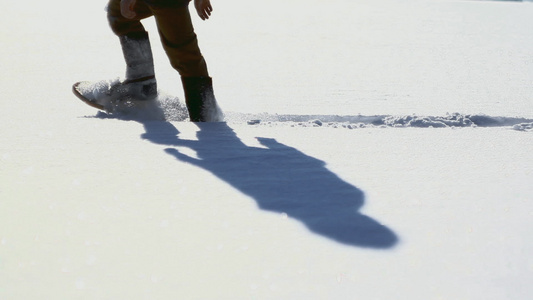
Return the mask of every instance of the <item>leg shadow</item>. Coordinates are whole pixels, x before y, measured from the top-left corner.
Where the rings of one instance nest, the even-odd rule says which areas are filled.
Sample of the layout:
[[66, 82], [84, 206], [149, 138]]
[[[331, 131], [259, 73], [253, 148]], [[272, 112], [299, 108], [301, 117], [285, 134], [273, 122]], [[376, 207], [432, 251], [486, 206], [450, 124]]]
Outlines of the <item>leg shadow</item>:
[[225, 123], [198, 123], [200, 130], [197, 134], [198, 140], [183, 140], [178, 137], [179, 132], [170, 122], [144, 122], [146, 133], [141, 137], [154, 143], [172, 146], [184, 146], [196, 151], [198, 159], [187, 155], [174, 148], [168, 148], [164, 150], [180, 161], [189, 163], [205, 169], [255, 200], [260, 208], [271, 212], [286, 213], [289, 217], [300, 221], [312, 232], [344, 244], [361, 247], [376, 248], [392, 248], [399, 239], [390, 229], [371, 218], [358, 212], [364, 203], [364, 193], [356, 187], [344, 181], [325, 167], [324, 162], [303, 153], [294, 148], [282, 144], [271, 138], [258, 138], [259, 142], [267, 148], [250, 147], [241, 142], [233, 130]]

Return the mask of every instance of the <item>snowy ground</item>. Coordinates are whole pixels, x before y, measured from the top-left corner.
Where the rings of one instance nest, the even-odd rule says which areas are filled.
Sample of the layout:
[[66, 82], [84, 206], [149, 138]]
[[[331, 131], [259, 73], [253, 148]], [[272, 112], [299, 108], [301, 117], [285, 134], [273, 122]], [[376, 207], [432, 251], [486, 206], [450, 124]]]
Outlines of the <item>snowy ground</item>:
[[123, 64], [117, 41], [107, 28], [102, 1], [52, 1], [31, 4], [8, 0], [0, 24], [1, 105], [0, 166], [0, 299], [531, 299], [533, 295], [533, 243], [527, 239], [533, 235], [533, 35], [533, 3], [498, 1], [371, 1], [327, 0], [213, 1], [214, 15], [207, 23], [195, 18], [200, 42], [215, 81], [215, 90], [227, 117], [227, 123], [196, 125], [185, 120], [183, 106], [173, 110], [168, 106], [173, 94], [182, 99], [178, 75], [169, 67], [151, 19], [145, 23], [152, 37], [163, 109], [151, 106], [145, 111], [127, 111], [117, 116], [100, 113], [78, 101], [69, 90], [73, 82], [122, 76]]

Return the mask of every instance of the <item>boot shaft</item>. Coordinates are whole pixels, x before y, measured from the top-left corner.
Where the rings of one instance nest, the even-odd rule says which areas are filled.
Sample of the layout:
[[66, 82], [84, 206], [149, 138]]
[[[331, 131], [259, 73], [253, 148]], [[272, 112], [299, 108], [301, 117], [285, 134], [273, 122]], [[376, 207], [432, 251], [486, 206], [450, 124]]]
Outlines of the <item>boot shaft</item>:
[[151, 78], [155, 77], [153, 58], [149, 37], [147, 32], [140, 32], [119, 36], [120, 41], [126, 65], [126, 80], [131, 81], [147, 78]]
[[189, 112], [190, 120], [193, 122], [218, 122], [223, 121], [223, 114], [219, 107], [215, 97], [211, 77], [181, 77], [183, 85], [186, 103]]

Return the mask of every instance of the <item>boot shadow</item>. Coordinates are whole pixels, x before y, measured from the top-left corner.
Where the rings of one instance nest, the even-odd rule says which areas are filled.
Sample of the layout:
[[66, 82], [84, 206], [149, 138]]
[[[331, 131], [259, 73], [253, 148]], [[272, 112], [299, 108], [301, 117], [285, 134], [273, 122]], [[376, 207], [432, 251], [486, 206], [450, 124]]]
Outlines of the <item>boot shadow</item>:
[[196, 152], [197, 158], [186, 155], [175, 148], [166, 148], [165, 152], [184, 162], [203, 168], [243, 193], [253, 198], [261, 209], [273, 212], [284, 213], [290, 218], [300, 221], [312, 232], [343, 244], [361, 247], [386, 249], [393, 247], [399, 239], [390, 229], [371, 218], [358, 212], [364, 203], [364, 193], [356, 187], [346, 182], [325, 167], [325, 162], [307, 155], [296, 149], [280, 143], [271, 138], [258, 138], [258, 142], [266, 148], [246, 146], [226, 123], [196, 123], [200, 129], [197, 133], [198, 140], [183, 140], [178, 137], [179, 131], [169, 122], [144, 122], [146, 133], [141, 137], [157, 144], [188, 147]]

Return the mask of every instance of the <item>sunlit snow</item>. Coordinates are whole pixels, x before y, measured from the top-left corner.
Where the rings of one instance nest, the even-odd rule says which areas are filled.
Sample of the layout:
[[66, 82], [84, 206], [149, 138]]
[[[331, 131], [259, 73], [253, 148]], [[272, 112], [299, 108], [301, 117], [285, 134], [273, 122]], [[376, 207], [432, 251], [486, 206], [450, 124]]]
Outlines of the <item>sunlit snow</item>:
[[213, 17], [205, 23], [193, 15], [196, 30], [214, 82], [215, 93], [226, 116], [226, 123], [188, 123], [179, 76], [169, 65], [151, 18], [144, 23], [152, 40], [159, 94], [155, 102], [114, 103], [104, 113], [84, 104], [71, 93], [72, 83], [84, 80], [116, 80], [125, 72], [118, 41], [108, 28], [103, 1], [51, 1], [30, 3], [6, 0], [0, 24], [1, 108], [0, 177], [0, 299], [498, 299], [532, 299], [533, 293], [532, 235], [533, 163], [533, 3], [527, 1], [357, 0], [325, 0], [213, 1]]

